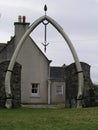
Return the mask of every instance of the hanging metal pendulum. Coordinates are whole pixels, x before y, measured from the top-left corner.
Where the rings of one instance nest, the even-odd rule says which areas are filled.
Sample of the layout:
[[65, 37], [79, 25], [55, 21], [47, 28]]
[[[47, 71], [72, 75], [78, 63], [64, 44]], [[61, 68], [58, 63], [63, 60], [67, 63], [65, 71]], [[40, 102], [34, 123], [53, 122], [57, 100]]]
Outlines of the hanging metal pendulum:
[[[41, 44], [44, 46], [44, 50], [46, 53], [46, 47], [50, 44], [48, 43], [47, 42], [47, 26], [49, 22], [46, 20], [45, 19], [42, 23], [44, 24], [45, 28], [44, 43]], [[46, 4], [44, 7], [45, 15], [46, 15], [47, 8]]]

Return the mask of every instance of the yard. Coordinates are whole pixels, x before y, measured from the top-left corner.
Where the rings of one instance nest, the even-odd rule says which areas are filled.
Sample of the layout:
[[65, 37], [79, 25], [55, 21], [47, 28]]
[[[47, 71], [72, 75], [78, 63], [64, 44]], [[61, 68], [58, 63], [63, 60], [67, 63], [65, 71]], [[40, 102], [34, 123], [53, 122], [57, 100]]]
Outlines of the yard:
[[98, 109], [97, 107], [95, 108], [91, 108], [73, 109], [64, 109], [58, 108], [60, 109], [32, 109], [28, 108], [10, 109], [0, 109], [0, 130], [98, 130]]

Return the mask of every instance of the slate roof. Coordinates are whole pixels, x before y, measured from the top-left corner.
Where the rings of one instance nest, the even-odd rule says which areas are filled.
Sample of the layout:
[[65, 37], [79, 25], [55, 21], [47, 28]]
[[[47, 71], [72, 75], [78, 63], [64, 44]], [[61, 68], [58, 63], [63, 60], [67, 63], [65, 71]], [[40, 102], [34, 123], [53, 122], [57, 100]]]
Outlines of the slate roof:
[[59, 81], [65, 81], [66, 76], [66, 72], [65, 68], [67, 67], [63, 66], [65, 67], [61, 66], [63, 67], [50, 67], [50, 80]]
[[0, 51], [7, 45], [4, 43], [0, 43]]

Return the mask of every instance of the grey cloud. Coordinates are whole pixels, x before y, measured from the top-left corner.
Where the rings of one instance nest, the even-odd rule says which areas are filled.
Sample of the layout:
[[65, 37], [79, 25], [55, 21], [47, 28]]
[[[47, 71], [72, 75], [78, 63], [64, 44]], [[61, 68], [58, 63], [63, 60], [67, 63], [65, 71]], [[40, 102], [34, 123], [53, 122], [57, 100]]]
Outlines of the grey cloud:
[[[98, 74], [98, 68], [94, 66], [98, 64], [97, 55], [98, 57], [98, 50], [97, 52], [98, 44], [98, 0], [49, 0], [45, 1], [39, 0], [40, 1], [34, 0], [24, 0], [18, 0], [13, 2], [13, 0], [2, 0], [4, 1], [0, 1], [0, 12], [2, 15], [0, 19], [0, 41], [8, 41], [11, 35], [14, 35], [14, 27], [13, 23], [18, 20], [17, 19], [18, 15], [26, 15], [27, 19], [27, 21], [31, 23], [39, 17], [45, 14], [44, 13], [43, 7], [46, 3], [48, 8], [47, 15], [48, 15], [54, 19], [61, 25], [65, 32], [66, 32], [73, 43], [78, 54], [80, 60], [85, 61], [91, 65], [91, 73], [94, 80], [94, 82], [98, 82], [98, 79], [96, 78]], [[51, 64], [55, 65], [59, 64], [60, 65], [64, 63], [69, 64], [74, 61], [67, 45], [66, 46], [63, 39], [49, 24], [48, 29], [48, 34], [47, 39], [50, 43], [50, 44], [47, 49], [47, 54], [49, 58], [54, 60], [55, 61]], [[36, 40], [42, 49], [43, 51], [43, 45], [42, 47], [41, 43], [44, 39], [44, 29], [42, 29], [42, 26], [38, 26], [40, 27], [33, 33], [32, 32], [32, 37]], [[40, 34], [38, 30], [41, 30], [42, 33]]]

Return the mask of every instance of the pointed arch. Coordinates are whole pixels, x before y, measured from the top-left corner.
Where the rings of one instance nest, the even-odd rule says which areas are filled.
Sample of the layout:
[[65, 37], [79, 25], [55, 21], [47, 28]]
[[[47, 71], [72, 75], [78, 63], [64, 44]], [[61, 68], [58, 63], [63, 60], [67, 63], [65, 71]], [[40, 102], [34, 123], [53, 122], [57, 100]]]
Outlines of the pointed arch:
[[[53, 25], [62, 36], [68, 45], [73, 56], [75, 63], [78, 75], [78, 91], [77, 98], [81, 97], [81, 96], [83, 93], [83, 85], [84, 85], [83, 81], [84, 83], [83, 78], [83, 74], [80, 62], [79, 61], [78, 57], [71, 41], [60, 25], [53, 19], [50, 17], [46, 15], [43, 16], [39, 18], [31, 24], [31, 25], [22, 37], [17, 45], [17, 46], [13, 55], [10, 62], [8, 67], [8, 71], [6, 72], [5, 81], [5, 88], [6, 96], [9, 98], [11, 95], [11, 90], [10, 83], [11, 75], [15, 62], [19, 52], [20, 51], [23, 44], [25, 40], [29, 35], [42, 21], [46, 20]], [[11, 106], [11, 100], [7, 99], [6, 102], [5, 106], [8, 108], [12, 107]], [[81, 107], [80, 99], [79, 101], [78, 99], [77, 106], [77, 107]]]

